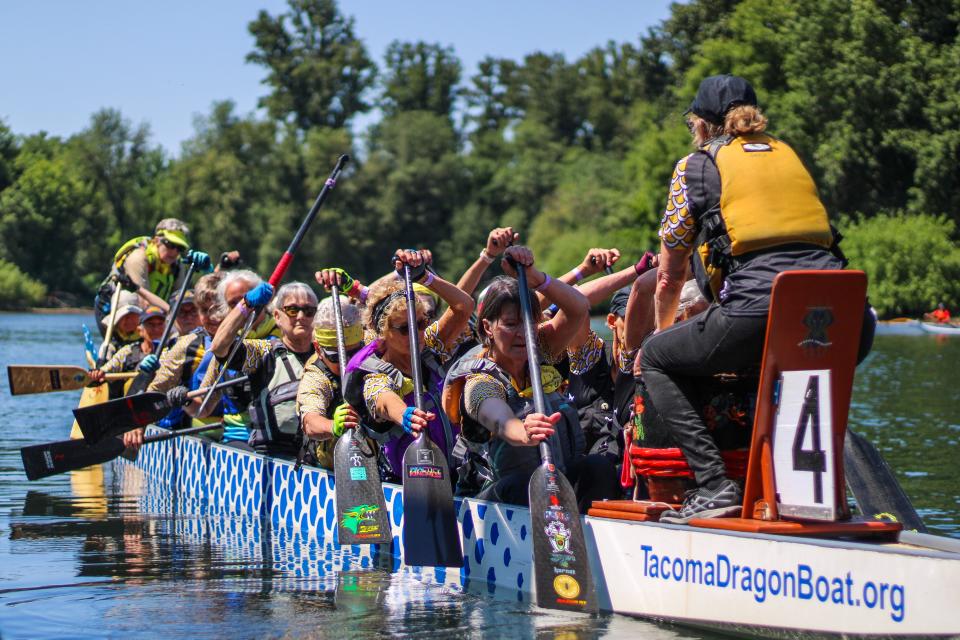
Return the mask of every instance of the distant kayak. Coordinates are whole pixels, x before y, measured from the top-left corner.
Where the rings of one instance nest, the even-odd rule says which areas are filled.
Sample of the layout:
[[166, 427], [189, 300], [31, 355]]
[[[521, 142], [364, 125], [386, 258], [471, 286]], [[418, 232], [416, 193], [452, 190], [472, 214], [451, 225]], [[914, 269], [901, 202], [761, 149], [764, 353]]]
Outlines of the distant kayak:
[[912, 335], [917, 336], [925, 334], [920, 320], [905, 318], [897, 318], [891, 320], [878, 322], [876, 330], [876, 335]]
[[920, 325], [921, 330], [926, 333], [942, 335], [960, 335], [960, 326], [943, 323], [921, 322]]

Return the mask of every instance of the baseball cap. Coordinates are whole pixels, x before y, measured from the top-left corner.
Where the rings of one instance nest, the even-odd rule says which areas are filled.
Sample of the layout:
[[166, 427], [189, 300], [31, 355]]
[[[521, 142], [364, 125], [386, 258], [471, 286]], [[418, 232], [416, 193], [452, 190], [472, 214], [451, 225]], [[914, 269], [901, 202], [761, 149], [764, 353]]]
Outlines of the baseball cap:
[[749, 83], [741, 77], [726, 74], [707, 77], [701, 81], [696, 96], [684, 114], [693, 113], [703, 119], [715, 125], [722, 125], [726, 114], [732, 107], [743, 104], [757, 106], [757, 97], [755, 91]]

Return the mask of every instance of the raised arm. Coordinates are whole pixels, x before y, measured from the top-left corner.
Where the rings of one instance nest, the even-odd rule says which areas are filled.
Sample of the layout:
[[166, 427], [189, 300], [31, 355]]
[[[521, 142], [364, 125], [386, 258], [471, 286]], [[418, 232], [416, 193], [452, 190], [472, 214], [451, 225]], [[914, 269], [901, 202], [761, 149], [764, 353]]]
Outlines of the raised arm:
[[502, 255], [506, 248], [519, 240], [519, 234], [514, 232], [512, 227], [496, 228], [489, 233], [485, 247], [474, 262], [461, 277], [456, 286], [467, 294], [472, 296], [487, 269], [494, 262], [496, 257]]
[[400, 273], [405, 264], [410, 266], [412, 274], [418, 275], [420, 283], [435, 293], [449, 305], [439, 320], [438, 339], [445, 345], [449, 347], [466, 329], [474, 308], [474, 300], [470, 295], [439, 276], [425, 269], [432, 261], [432, 253], [427, 250], [398, 250], [396, 254], [395, 266]]

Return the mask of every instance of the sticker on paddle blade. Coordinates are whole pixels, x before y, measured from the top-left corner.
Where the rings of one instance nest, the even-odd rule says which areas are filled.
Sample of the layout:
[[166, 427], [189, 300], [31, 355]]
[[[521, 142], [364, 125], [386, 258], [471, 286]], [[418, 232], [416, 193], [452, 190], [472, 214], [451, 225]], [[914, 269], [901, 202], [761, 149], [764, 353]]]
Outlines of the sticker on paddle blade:
[[360, 539], [369, 539], [380, 535], [381, 529], [377, 521], [377, 515], [380, 510], [380, 506], [364, 504], [352, 507], [343, 512], [343, 515], [340, 521], [340, 525], [348, 530]]
[[412, 465], [407, 468], [407, 478], [425, 478], [437, 480], [443, 480], [444, 477], [443, 468], [435, 465], [419, 465]]

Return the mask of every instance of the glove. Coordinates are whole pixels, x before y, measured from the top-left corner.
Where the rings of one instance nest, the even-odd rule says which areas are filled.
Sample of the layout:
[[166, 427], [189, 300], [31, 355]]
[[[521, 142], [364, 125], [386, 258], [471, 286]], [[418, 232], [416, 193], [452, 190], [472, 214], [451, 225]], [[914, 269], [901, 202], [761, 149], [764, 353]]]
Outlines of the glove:
[[651, 252], [647, 250], [642, 257], [634, 266], [635, 271], [638, 277], [647, 271], [653, 268], [652, 262], [656, 256]]
[[244, 299], [249, 307], [262, 307], [269, 303], [273, 296], [274, 292], [274, 287], [267, 282], [264, 282], [245, 294]]
[[344, 421], [350, 411], [350, 404], [343, 403], [336, 408], [334, 412], [332, 421], [333, 423], [333, 435], [338, 438], [343, 435], [343, 433], [346, 427]]
[[186, 260], [194, 265], [195, 269], [204, 273], [210, 273], [212, 270], [212, 265], [210, 257], [207, 253], [201, 251], [189, 250], [186, 256]]
[[166, 393], [167, 403], [171, 408], [175, 408], [184, 406], [190, 402], [190, 399], [187, 397], [188, 391], [187, 387], [183, 386], [175, 386]]
[[[427, 267], [427, 262], [425, 259], [419, 266], [410, 266], [411, 282], [418, 282], [424, 277]], [[404, 280], [404, 270], [405, 264], [401, 263], [398, 269], [395, 264], [398, 260], [396, 253], [392, 259], [392, 263], [396, 269], [396, 271], [400, 280]], [[417, 250], [410, 249], [409, 251], [415, 251]]]
[[160, 365], [158, 357], [154, 354], [149, 354], [141, 361], [138, 368], [140, 372], [149, 373], [154, 373], [159, 369]]
[[416, 408], [412, 406], [408, 406], [406, 410], [404, 411], [401, 425], [404, 431], [409, 434], [413, 435], [414, 433], [412, 429], [412, 418], [415, 414]]
[[334, 272], [340, 277], [341, 283], [339, 286], [340, 292], [346, 295], [350, 292], [356, 282], [344, 269], [338, 268], [331, 268], [327, 270]]
[[129, 275], [124, 272], [120, 272], [117, 277], [117, 282], [124, 290], [136, 293], [140, 287]]

